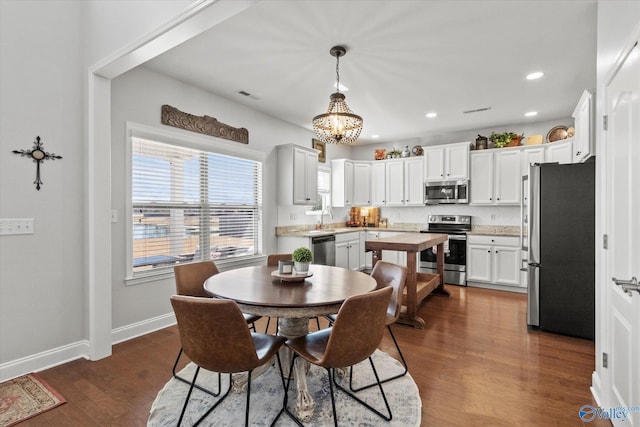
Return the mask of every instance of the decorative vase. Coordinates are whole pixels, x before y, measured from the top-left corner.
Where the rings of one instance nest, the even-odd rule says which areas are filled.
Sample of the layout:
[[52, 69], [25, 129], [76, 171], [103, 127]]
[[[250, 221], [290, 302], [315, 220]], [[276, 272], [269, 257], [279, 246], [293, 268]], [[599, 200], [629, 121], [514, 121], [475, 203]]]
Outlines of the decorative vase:
[[295, 271], [297, 274], [306, 273], [308, 272], [309, 268], [309, 263], [307, 262], [297, 262], [297, 260], [294, 264]]
[[408, 145], [405, 145], [401, 155], [403, 158], [408, 157], [410, 157], [411, 152]]

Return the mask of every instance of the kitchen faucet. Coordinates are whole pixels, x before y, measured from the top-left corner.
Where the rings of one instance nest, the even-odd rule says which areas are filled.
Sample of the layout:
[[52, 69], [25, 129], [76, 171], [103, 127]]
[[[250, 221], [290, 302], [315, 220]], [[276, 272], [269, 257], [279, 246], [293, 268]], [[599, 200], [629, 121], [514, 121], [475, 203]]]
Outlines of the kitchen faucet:
[[320, 217], [321, 215], [320, 228], [321, 229], [325, 228], [324, 227], [323, 219], [325, 214], [329, 215], [332, 220], [333, 218], [333, 216], [331, 208], [329, 208], [325, 211], [326, 210], [321, 210]]

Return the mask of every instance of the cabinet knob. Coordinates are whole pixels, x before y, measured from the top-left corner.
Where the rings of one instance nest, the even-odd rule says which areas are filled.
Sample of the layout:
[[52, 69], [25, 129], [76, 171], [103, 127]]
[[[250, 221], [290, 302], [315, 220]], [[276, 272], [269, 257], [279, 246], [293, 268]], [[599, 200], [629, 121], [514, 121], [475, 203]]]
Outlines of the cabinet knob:
[[489, 200], [492, 201], [492, 198], [490, 196]]
[[489, 251], [488, 249], [487, 253], [491, 253], [490, 249]]
[[500, 199], [501, 198], [497, 198], [498, 202]]

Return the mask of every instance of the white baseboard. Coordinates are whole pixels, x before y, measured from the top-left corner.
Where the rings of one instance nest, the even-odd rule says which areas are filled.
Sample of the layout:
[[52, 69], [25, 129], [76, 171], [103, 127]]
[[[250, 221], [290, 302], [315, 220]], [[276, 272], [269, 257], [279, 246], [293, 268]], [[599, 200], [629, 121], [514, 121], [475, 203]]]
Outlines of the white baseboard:
[[[0, 365], [0, 382], [33, 372], [38, 372], [47, 369], [81, 358], [89, 359], [90, 349], [89, 340], [80, 341], [1, 364]], [[172, 311], [171, 313], [166, 314], [112, 330], [112, 345], [135, 338], [176, 324], [175, 316]]]
[[519, 286], [499, 285], [479, 282], [475, 282], [467, 280], [467, 286], [472, 287], [477, 287], [481, 288], [512, 292], [519, 293], [527, 293], [527, 289]]
[[41, 371], [56, 366], [84, 357], [86, 358], [89, 353], [89, 343], [86, 339], [77, 342], [49, 350], [1, 364], [0, 367], [0, 382], [8, 380], [26, 374]]
[[128, 325], [118, 328], [112, 330], [112, 344], [116, 344], [156, 331], [176, 324], [175, 314], [172, 312], [166, 314]]
[[590, 388], [590, 390], [598, 406], [602, 407], [603, 403], [601, 399], [601, 382], [598, 374], [597, 371], [593, 371], [592, 376], [592, 385]]

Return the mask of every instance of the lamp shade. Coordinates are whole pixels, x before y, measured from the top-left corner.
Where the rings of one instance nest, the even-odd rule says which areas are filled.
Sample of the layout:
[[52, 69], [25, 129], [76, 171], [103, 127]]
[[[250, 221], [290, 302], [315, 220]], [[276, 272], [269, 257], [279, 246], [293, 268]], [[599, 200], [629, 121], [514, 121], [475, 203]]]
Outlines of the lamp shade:
[[344, 94], [337, 92], [332, 94], [331, 93], [329, 106], [326, 113], [315, 116], [312, 121], [314, 130], [319, 140], [328, 143], [353, 143], [358, 139], [363, 125], [363, 119], [352, 112], [346, 103]]

